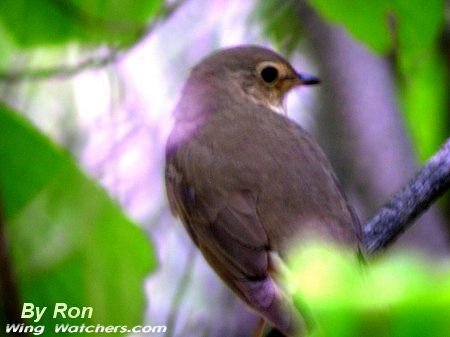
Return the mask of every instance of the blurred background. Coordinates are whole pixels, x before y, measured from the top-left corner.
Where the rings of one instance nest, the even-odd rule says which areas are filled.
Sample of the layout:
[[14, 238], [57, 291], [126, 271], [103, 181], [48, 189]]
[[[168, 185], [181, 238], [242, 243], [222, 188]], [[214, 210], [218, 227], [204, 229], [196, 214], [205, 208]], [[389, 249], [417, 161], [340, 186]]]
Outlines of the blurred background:
[[[168, 1], [142, 0], [130, 2], [94, 0], [39, 0], [34, 2], [2, 0], [0, 7], [0, 104], [7, 113], [22, 116], [40, 131], [27, 129], [27, 135], [44, 134], [60, 147], [55, 150], [62, 163], [81, 168], [80, 174], [89, 186], [93, 179], [105, 188], [127, 226], [130, 218], [146, 232], [125, 240], [122, 233], [108, 233], [114, 222], [105, 220], [102, 226], [90, 227], [81, 224], [97, 217], [94, 198], [100, 192], [77, 191], [76, 197], [65, 199], [64, 195], [77, 187], [64, 175], [56, 180], [46, 180], [17, 206], [10, 206], [26, 192], [8, 194], [9, 190], [25, 190], [29, 180], [21, 178], [30, 172], [29, 181], [42, 171], [53, 170], [56, 159], [47, 160], [48, 166], [33, 165], [25, 160], [39, 156], [39, 146], [19, 147], [21, 133], [2, 125], [0, 140], [0, 161], [5, 228], [1, 243], [10, 249], [8, 272], [3, 264], [2, 275], [12, 274], [19, 297], [45, 303], [71, 291], [80, 293], [73, 303], [105, 304], [104, 319], [109, 319], [110, 311], [133, 312], [130, 322], [142, 321], [151, 325], [167, 325], [165, 336], [249, 336], [257, 320], [220, 282], [195, 249], [180, 223], [170, 215], [163, 185], [164, 145], [173, 121], [171, 114], [190, 69], [207, 54], [219, 48], [244, 44], [257, 44], [274, 49], [285, 55], [297, 69], [320, 75], [322, 86], [294, 91], [287, 100], [288, 115], [313, 133], [326, 152], [362, 222], [372, 214], [412, 177], [416, 171], [440, 146], [449, 135], [450, 5], [439, 0], [388, 1], [378, 0], [367, 3], [351, 0], [338, 3], [328, 0], [205, 1], [199, 0]], [[449, 251], [450, 207], [448, 193], [392, 247], [408, 247], [426, 254], [430, 259], [446, 257]], [[129, 288], [140, 299], [140, 286], [144, 281], [146, 299], [133, 301], [126, 292], [122, 300], [97, 298], [104, 290]], [[139, 273], [130, 281], [133, 272], [129, 266], [130, 260], [139, 261]], [[51, 196], [42, 204], [42, 190], [53, 183]], [[15, 158], [18, 154], [25, 158], [22, 169], [17, 169]], [[93, 240], [92, 227], [100, 239], [111, 234], [111, 240]], [[9, 294], [4, 286], [2, 296], [5, 309]], [[89, 286], [98, 278], [103, 280], [97, 288]], [[106, 265], [92, 256], [106, 256]], [[58, 209], [59, 197], [64, 205], [64, 210]], [[112, 279], [116, 288], [108, 287]], [[87, 249], [84, 242], [92, 242]]]

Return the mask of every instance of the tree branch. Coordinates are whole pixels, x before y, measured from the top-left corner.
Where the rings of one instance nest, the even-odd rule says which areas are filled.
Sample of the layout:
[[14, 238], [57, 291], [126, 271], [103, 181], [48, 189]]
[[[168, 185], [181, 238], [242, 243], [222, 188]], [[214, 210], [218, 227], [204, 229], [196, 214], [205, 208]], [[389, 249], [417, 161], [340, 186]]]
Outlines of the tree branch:
[[53, 78], [58, 78], [62, 79], [71, 77], [87, 69], [95, 69], [104, 67], [115, 62], [119, 57], [125, 53], [125, 51], [121, 51], [117, 49], [111, 49], [105, 56], [99, 56], [89, 57], [72, 66], [68, 65], [60, 65], [46, 68], [30, 69], [23, 69], [15, 71], [0, 72], [0, 81], [8, 84], [12, 84], [25, 81], [34, 81], [45, 80]]
[[450, 137], [443, 146], [427, 163], [409, 183], [409, 184], [394, 195], [390, 201], [372, 216], [363, 227], [363, 240], [369, 255], [383, 249], [390, 245], [396, 239], [408, 228], [412, 225], [413, 221], [426, 211], [435, 200], [450, 188]]

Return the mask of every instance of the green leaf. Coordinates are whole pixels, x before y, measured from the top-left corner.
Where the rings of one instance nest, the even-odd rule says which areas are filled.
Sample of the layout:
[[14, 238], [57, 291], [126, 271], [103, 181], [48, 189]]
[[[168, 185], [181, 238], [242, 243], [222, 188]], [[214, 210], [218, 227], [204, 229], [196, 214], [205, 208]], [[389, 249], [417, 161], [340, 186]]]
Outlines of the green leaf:
[[439, 33], [443, 27], [444, 17], [444, 2], [440, 0], [397, 0], [393, 1], [383, 0], [366, 1], [356, 0], [333, 1], [327, 0], [309, 0], [310, 4], [327, 20], [344, 26], [352, 35], [379, 53], [386, 53], [397, 47], [400, 59], [404, 66], [420, 62], [420, 58], [431, 47], [435, 44]]
[[88, 43], [130, 43], [143, 31], [148, 23], [158, 12], [163, 4], [161, 0], [110, 1], [106, 0], [36, 0], [32, 1], [22, 0], [1, 0], [0, 5], [0, 20], [21, 47], [31, 47], [39, 45], [50, 45], [61, 44], [73, 41]]
[[343, 25], [352, 35], [378, 52], [383, 53], [387, 52], [392, 46], [392, 38], [390, 34], [388, 23], [389, 5], [390, 2], [385, 0], [374, 0], [370, 1], [354, 0], [333, 1], [327, 0], [309, 0], [309, 3], [314, 6], [317, 11], [326, 19], [331, 22]]
[[433, 52], [440, 32], [443, 28], [444, 20], [444, 2], [441, 0], [417, 0], [413, 1], [405, 0], [395, 0], [392, 5], [395, 16], [395, 26], [398, 39], [398, 53], [401, 69], [403, 73], [412, 73], [415, 67], [419, 67], [424, 63], [429, 62], [430, 52]]
[[[148, 273], [155, 268], [155, 254], [144, 232], [125, 216], [118, 205], [112, 201], [104, 191], [82, 173], [69, 155], [41, 134], [24, 119], [9, 109], [0, 105], [0, 159], [0, 191], [6, 216], [8, 241], [12, 254], [13, 265], [18, 277], [22, 300], [40, 307], [48, 307], [47, 313], [38, 324], [46, 325], [46, 334], [51, 335], [55, 325], [59, 323], [117, 325], [136, 325], [142, 321], [145, 305], [144, 280]], [[71, 306], [93, 308], [93, 318], [64, 319], [52, 317], [55, 304], [61, 302]]]
[[414, 71], [405, 73], [400, 81], [400, 95], [406, 122], [415, 148], [419, 159], [423, 162], [429, 158], [439, 147], [448, 135], [449, 115], [447, 109], [449, 86], [449, 76], [445, 59], [436, 53], [431, 53], [424, 58], [419, 66], [414, 67]]
[[297, 48], [300, 42], [302, 29], [295, 8], [293, 1], [266, 0], [258, 3], [255, 13], [251, 18], [251, 22], [262, 22], [263, 34], [271, 38], [277, 45], [277, 48], [284, 51], [289, 55]]
[[357, 337], [361, 336], [374, 337], [435, 337], [448, 336], [450, 332], [450, 269], [448, 264], [431, 263], [422, 257], [406, 252], [383, 256], [364, 265], [356, 258], [356, 254], [336, 247], [312, 244], [304, 246], [295, 253], [290, 264], [293, 272], [288, 278], [288, 286], [293, 290], [295, 302], [300, 312], [312, 319], [316, 328], [311, 335], [315, 337]]
[[5, 29], [0, 20], [0, 69], [1, 69], [7, 65], [12, 57], [13, 49], [15, 47], [12, 40], [11, 36], [10, 36], [8, 31]]

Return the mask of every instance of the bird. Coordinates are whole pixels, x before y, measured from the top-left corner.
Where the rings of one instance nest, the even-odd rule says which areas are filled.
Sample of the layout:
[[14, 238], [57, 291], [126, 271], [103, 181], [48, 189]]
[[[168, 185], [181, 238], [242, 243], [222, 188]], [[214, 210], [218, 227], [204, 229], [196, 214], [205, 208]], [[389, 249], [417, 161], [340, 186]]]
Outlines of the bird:
[[346, 197], [328, 160], [318, 144], [307, 131], [287, 116], [284, 107], [285, 97], [291, 89], [317, 84], [321, 81], [315, 76], [299, 72], [282, 56], [273, 50], [255, 45], [242, 45], [218, 50], [207, 56], [192, 68], [181, 92], [181, 96], [173, 111], [174, 123], [166, 144], [165, 182], [167, 198], [172, 212], [181, 220], [189, 235], [213, 270], [235, 294], [266, 321], [287, 336], [303, 336], [309, 328], [302, 315], [294, 308], [291, 298], [279, 281], [280, 265], [290, 248], [316, 238], [321, 240], [340, 243], [358, 251], [361, 244], [361, 228], [357, 217]]

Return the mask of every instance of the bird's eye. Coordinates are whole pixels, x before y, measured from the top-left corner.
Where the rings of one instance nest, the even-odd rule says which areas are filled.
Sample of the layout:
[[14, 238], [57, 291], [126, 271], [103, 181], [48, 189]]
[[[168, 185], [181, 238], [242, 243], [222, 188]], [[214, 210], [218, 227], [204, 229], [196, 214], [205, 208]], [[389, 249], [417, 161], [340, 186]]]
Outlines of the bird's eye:
[[267, 66], [262, 69], [260, 74], [261, 74], [262, 79], [267, 83], [273, 83], [278, 77], [278, 71], [275, 67], [271, 66]]

